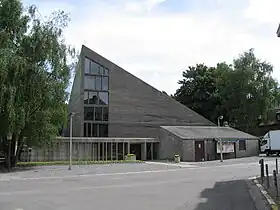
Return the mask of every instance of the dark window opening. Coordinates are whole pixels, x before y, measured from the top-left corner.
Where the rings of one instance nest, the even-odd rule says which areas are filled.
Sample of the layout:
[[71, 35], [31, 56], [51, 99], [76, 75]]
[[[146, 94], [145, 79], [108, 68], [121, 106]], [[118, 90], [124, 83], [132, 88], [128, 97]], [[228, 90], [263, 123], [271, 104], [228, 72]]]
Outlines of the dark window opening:
[[239, 140], [239, 150], [246, 150], [246, 141], [244, 140]]
[[102, 107], [95, 107], [95, 121], [102, 121]]
[[84, 107], [84, 120], [91, 120], [95, 119], [93, 118], [94, 114], [94, 108], [92, 107]]
[[108, 121], [108, 107], [103, 107], [103, 121]]
[[92, 124], [88, 123], [87, 126], [87, 136], [90, 137], [92, 136], [92, 132], [91, 134], [92, 128]]
[[99, 136], [102, 137], [108, 137], [108, 124], [99, 124]]

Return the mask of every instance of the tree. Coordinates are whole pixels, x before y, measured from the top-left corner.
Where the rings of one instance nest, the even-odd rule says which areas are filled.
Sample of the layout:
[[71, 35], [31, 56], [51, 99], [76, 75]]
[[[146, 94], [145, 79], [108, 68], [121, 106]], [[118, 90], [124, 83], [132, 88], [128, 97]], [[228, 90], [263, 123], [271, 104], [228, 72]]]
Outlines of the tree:
[[0, 10], [0, 117], [0, 147], [9, 161], [10, 159], [8, 146], [10, 141], [11, 149], [11, 155], [20, 156], [20, 149], [25, 144], [32, 146], [41, 146], [49, 141], [58, 134], [61, 125], [66, 121], [67, 113], [64, 106], [67, 99], [66, 89], [69, 83], [71, 67], [71, 63], [68, 63], [67, 58], [73, 56], [75, 52], [72, 48], [65, 44], [63, 37], [63, 32], [69, 21], [69, 16], [62, 11], [52, 13], [46, 21], [43, 21], [34, 5], [31, 6], [25, 11], [20, 0], [2, 0]]
[[181, 87], [175, 93], [175, 99], [207, 118], [216, 123], [218, 115], [223, 115], [225, 120], [229, 122], [229, 125], [250, 133], [256, 133], [257, 124], [260, 116], [265, 117], [268, 110], [279, 104], [280, 94], [277, 81], [271, 75], [273, 68], [268, 62], [262, 61], [255, 56], [253, 48], [245, 52], [233, 61], [233, 65], [229, 65], [225, 63], [218, 63], [216, 67], [208, 67], [202, 64], [196, 65], [183, 72], [183, 80], [180, 80]]
[[216, 75], [217, 73], [216, 68], [210, 67], [210, 68], [203, 64], [199, 64], [191, 67], [183, 72], [183, 79], [178, 82], [181, 86], [174, 95], [174, 98], [181, 103], [192, 109], [198, 113], [211, 120], [214, 121], [217, 115], [216, 107], [219, 105], [219, 101], [217, 97], [216, 90], [217, 90], [216, 85]]

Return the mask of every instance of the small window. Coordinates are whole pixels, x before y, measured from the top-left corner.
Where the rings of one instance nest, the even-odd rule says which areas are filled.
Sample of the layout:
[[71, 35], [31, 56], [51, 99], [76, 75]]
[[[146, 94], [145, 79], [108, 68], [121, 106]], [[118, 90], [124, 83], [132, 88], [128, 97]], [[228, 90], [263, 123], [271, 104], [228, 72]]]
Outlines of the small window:
[[91, 61], [87, 58], [85, 58], [85, 73], [88, 74], [90, 73], [90, 63]]
[[102, 90], [108, 90], [108, 77], [102, 77]]
[[91, 60], [91, 65], [90, 74], [94, 74], [95, 75], [99, 73], [99, 65], [96, 63], [92, 61]]
[[97, 92], [89, 92], [89, 98], [88, 96], [89, 100], [89, 104], [98, 104], [98, 97]]
[[84, 79], [84, 89], [95, 90], [95, 77], [93, 76], [85, 76]]
[[95, 121], [102, 121], [102, 107], [95, 107]]
[[108, 107], [103, 107], [103, 121], [108, 121]]
[[96, 90], [101, 90], [102, 83], [101, 80], [102, 80], [101, 76], [96, 76]]
[[92, 121], [93, 119], [94, 114], [92, 113], [94, 113], [93, 110], [94, 110], [93, 107], [84, 107], [84, 120], [88, 120]]
[[102, 105], [108, 105], [108, 92], [99, 92], [99, 104]]
[[246, 141], [244, 140], [239, 140], [239, 150], [246, 150]]

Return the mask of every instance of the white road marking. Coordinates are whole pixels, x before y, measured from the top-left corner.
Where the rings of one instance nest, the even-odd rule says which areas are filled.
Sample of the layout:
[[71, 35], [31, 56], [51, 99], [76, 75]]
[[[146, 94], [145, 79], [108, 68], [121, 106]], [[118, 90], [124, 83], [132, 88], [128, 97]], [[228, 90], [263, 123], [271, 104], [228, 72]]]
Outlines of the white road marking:
[[271, 206], [275, 206], [276, 204], [269, 194], [268, 193], [263, 187], [260, 183], [259, 185], [259, 183], [255, 178], [254, 182], [258, 188], [259, 188], [261, 192], [264, 196], [268, 202]]
[[150, 164], [161, 165], [172, 166], [176, 166], [182, 168], [196, 168], [200, 166], [198, 166], [193, 164], [185, 163], [172, 163], [156, 162], [146, 162], [144, 163]]

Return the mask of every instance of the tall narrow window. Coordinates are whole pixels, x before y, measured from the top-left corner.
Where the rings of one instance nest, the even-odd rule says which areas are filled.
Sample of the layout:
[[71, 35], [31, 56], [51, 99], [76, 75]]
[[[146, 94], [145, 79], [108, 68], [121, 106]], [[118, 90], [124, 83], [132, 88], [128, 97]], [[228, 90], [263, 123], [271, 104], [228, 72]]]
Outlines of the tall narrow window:
[[246, 140], [239, 140], [239, 150], [246, 150]]
[[86, 124], [88, 125], [87, 128], [88, 126], [87, 131], [87, 136], [90, 137], [92, 136], [92, 124], [90, 123]]
[[95, 107], [95, 121], [102, 121], [102, 107]]
[[99, 136], [102, 137], [108, 137], [108, 124], [99, 124]]
[[102, 77], [102, 90], [108, 90], [108, 77]]
[[87, 58], [85, 58], [85, 73], [88, 74], [90, 73], [90, 63], [91, 61]]
[[103, 107], [103, 119], [101, 120], [105, 121], [108, 121], [108, 107]]
[[96, 90], [101, 90], [102, 83], [101, 76], [96, 76]]

